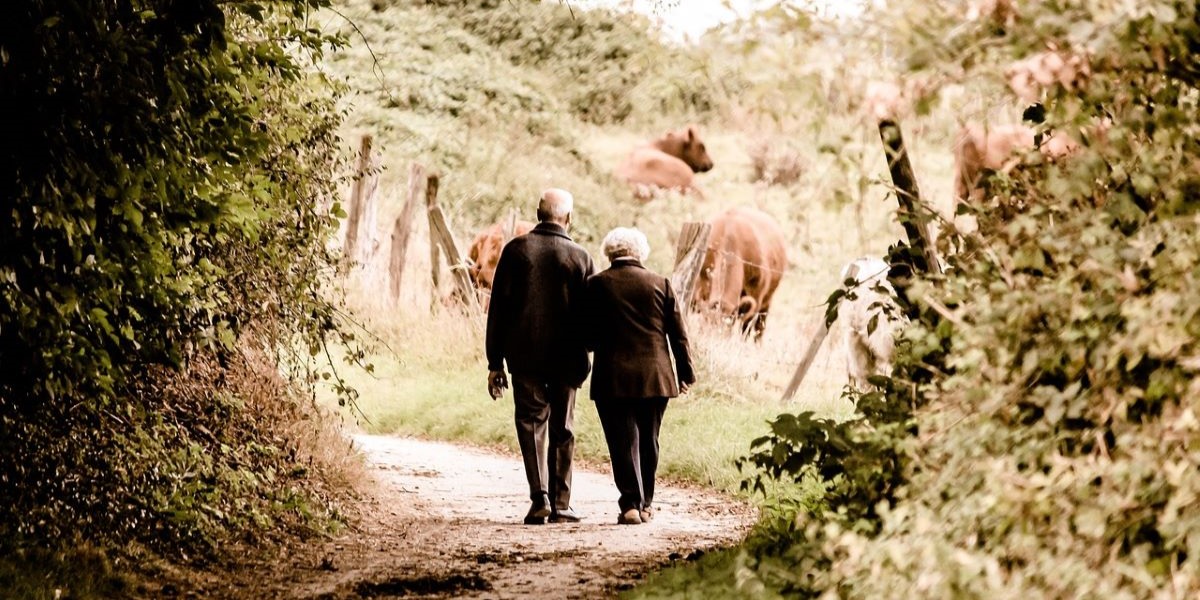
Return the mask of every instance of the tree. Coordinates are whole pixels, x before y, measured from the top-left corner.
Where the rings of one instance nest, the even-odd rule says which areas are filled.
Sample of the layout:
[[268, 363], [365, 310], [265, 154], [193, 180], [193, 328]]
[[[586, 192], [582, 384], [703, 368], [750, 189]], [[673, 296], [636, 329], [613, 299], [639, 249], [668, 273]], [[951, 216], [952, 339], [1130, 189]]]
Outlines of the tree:
[[[217, 511], [233, 495], [266, 495], [279, 483], [270, 476], [246, 485], [227, 479], [228, 473], [262, 472], [281, 461], [281, 441], [249, 427], [234, 378], [248, 354], [318, 347], [337, 329], [334, 309], [320, 289], [332, 263], [324, 245], [335, 219], [324, 207], [335, 192], [337, 89], [308, 66], [339, 42], [308, 26], [308, 15], [327, 0], [220, 1], [209, 0], [33, 0], [11, 7], [0, 29], [1, 97], [8, 143], [0, 151], [6, 189], [0, 204], [0, 421], [0, 528], [8, 541], [52, 539], [74, 531], [88, 538], [195, 537], [204, 524], [231, 525], [247, 518]], [[203, 480], [187, 500], [180, 492], [190, 476]], [[208, 382], [183, 394], [189, 380]], [[259, 455], [244, 445], [261, 444]]]

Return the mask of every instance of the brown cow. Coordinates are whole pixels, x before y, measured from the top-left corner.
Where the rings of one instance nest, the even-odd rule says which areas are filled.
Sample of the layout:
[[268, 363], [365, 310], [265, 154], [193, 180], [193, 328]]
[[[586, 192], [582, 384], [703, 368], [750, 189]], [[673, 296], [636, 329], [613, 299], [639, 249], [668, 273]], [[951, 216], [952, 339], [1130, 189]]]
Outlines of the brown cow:
[[[509, 238], [509, 229], [512, 221], [504, 220], [492, 225], [479, 233], [472, 242], [468, 252], [468, 272], [474, 286], [481, 292], [483, 305], [486, 310], [495, 271], [503, 246]], [[522, 220], [517, 220], [511, 236], [522, 235], [533, 229], [534, 223]]]
[[695, 292], [694, 306], [700, 310], [713, 312], [732, 323], [736, 319], [740, 321], [743, 333], [752, 333], [756, 341], [761, 339], [772, 298], [780, 282], [787, 264], [787, 253], [783, 231], [772, 217], [757, 209], [740, 207], [727, 210], [710, 221], [712, 228], [704, 261]]
[[630, 186], [637, 200], [649, 201], [662, 191], [673, 190], [683, 193], [692, 192], [702, 196], [694, 181], [694, 173], [712, 170], [713, 164], [699, 135], [696, 127], [692, 125], [680, 130], [667, 132], [662, 137], [637, 147], [616, 170], [616, 176]]
[[969, 197], [977, 200], [984, 175], [989, 171], [1008, 171], [1019, 164], [1023, 154], [1036, 149], [1047, 159], [1054, 160], [1070, 154], [1078, 149], [1078, 143], [1065, 133], [1057, 131], [1041, 141], [1040, 145], [1035, 145], [1036, 134], [1033, 128], [1020, 124], [983, 126], [976, 124], [968, 124], [961, 129], [956, 138], [954, 149], [955, 164], [954, 168], [955, 176], [954, 186], [955, 206]]

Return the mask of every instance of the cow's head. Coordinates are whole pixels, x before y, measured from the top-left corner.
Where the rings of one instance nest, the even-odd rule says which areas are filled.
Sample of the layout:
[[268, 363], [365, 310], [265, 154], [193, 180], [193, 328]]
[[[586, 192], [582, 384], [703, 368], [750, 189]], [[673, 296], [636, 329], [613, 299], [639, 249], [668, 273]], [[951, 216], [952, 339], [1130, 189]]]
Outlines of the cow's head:
[[502, 246], [502, 240], [493, 227], [479, 233], [472, 242], [468, 250], [466, 264], [468, 274], [472, 283], [477, 289], [487, 291], [491, 289], [495, 271]]
[[[710, 249], [706, 254], [695, 285], [691, 302], [691, 310], [702, 314], [707, 320], [728, 325], [745, 319], [747, 314], [755, 309], [756, 302], [751, 298], [741, 293], [740, 282], [727, 282], [718, 259], [719, 252]], [[727, 285], [738, 287], [734, 290], [726, 290]]]
[[469, 255], [468, 272], [475, 287], [482, 290], [490, 290], [492, 286], [496, 268], [498, 263], [501, 249], [501, 241], [498, 237], [488, 236], [482, 240], [478, 246], [473, 246]]
[[[495, 261], [491, 264], [489, 269], [482, 263], [478, 245], [472, 245], [465, 263], [468, 276], [475, 291], [476, 296], [482, 308], [486, 312], [489, 304], [491, 287], [495, 269]], [[457, 297], [458, 301], [463, 301], [462, 297]], [[458, 296], [459, 292], [455, 290], [454, 295]]]
[[745, 293], [740, 277], [730, 277], [727, 268], [735, 265], [734, 274], [740, 270], [740, 261], [729, 263], [729, 257], [724, 255], [720, 250], [710, 247], [706, 254], [694, 288], [690, 309], [699, 313], [706, 322], [748, 333], [755, 329], [759, 316], [759, 305], [755, 298]]
[[716, 307], [714, 302], [719, 294], [714, 294], [715, 260], [716, 253], [710, 247], [706, 253], [695, 283], [691, 299], [690, 307], [693, 311], [705, 314], [715, 312]]
[[475, 288], [484, 289], [490, 288], [490, 282], [485, 280], [481, 266], [472, 260], [468, 260], [467, 265], [467, 272], [471, 282]]
[[663, 151], [682, 160], [696, 173], [710, 171], [714, 165], [712, 160], [708, 154], [704, 143], [700, 138], [696, 127], [692, 125], [682, 130], [669, 132], [659, 139], [657, 146]]
[[472, 283], [478, 292], [481, 303], [486, 309], [493, 285], [495, 273], [503, 248], [509, 236], [522, 235], [533, 229], [533, 223], [518, 220], [508, 225], [497, 223], [482, 231], [475, 237], [469, 249], [466, 262], [468, 274]]

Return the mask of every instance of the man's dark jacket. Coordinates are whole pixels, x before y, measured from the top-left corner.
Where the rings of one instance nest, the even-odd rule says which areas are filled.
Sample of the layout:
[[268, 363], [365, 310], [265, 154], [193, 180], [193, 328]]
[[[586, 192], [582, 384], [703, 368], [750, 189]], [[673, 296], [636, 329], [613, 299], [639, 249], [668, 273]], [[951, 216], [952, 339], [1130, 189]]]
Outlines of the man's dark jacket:
[[589, 363], [583, 336], [582, 311], [586, 281], [595, 271], [594, 263], [586, 251], [569, 237], [565, 228], [555, 223], [541, 222], [529, 233], [512, 239], [502, 250], [495, 273], [487, 320], [486, 351], [489, 371], [503, 370], [505, 363], [513, 375], [579, 387], [589, 374]]
[[[695, 379], [683, 317], [668, 279], [645, 268], [635, 259], [618, 259], [610, 268], [589, 278], [587, 288], [587, 317], [589, 346], [593, 351], [594, 368], [590, 393], [592, 400], [674, 397], [679, 393], [678, 382], [693, 384]], [[678, 373], [672, 367], [672, 351]]]

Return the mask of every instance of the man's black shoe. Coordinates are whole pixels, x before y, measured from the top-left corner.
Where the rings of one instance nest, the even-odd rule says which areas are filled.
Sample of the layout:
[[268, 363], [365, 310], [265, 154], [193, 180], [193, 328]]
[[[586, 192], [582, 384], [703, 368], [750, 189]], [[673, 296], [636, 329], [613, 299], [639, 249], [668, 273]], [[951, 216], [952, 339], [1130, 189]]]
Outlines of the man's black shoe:
[[553, 511], [549, 518], [549, 522], [554, 523], [577, 523], [581, 521], [581, 517], [570, 508]]
[[543, 495], [540, 499], [534, 500], [527, 514], [524, 519], [524, 524], [529, 525], [537, 525], [544, 524], [546, 519], [551, 513], [550, 503], [547, 495]]

